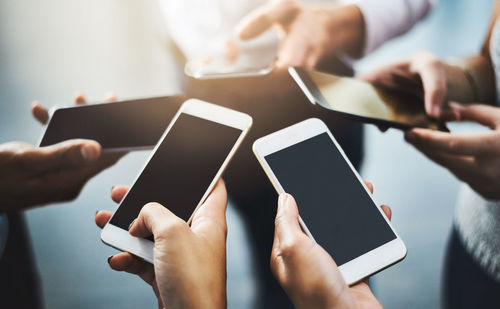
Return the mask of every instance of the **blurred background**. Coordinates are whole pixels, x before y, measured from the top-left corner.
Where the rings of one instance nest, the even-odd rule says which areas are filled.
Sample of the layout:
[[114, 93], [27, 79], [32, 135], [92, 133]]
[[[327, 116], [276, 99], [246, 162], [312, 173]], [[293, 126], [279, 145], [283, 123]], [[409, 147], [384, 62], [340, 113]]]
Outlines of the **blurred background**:
[[[29, 111], [31, 101], [38, 99], [48, 106], [71, 104], [75, 91], [85, 92], [90, 102], [97, 102], [112, 89], [121, 99], [162, 95], [178, 92], [180, 87], [167, 33], [156, 1], [116, 0], [69, 1], [65, 0], [23, 1], [0, 0], [0, 143], [15, 140], [36, 143], [43, 129], [31, 117]], [[375, 199], [393, 207], [393, 223], [408, 247], [408, 256], [403, 262], [377, 275], [373, 281], [374, 290], [385, 308], [438, 308], [440, 303], [440, 283], [443, 255], [452, 220], [454, 205], [459, 184], [448, 172], [427, 160], [404, 142], [401, 132], [393, 130], [381, 134], [374, 126], [366, 126], [366, 154], [361, 174], [375, 184]], [[117, 252], [101, 243], [98, 229], [92, 221], [96, 210], [116, 208], [108, 196], [114, 184], [131, 184], [150, 152], [144, 151], [129, 154], [116, 165], [90, 181], [76, 201], [28, 211], [27, 215], [47, 308], [156, 308], [156, 300], [151, 289], [139, 279], [126, 274], [111, 271], [106, 262], [107, 256]], [[421, 49], [427, 49], [444, 58], [472, 53], [478, 50], [486, 33], [492, 1], [441, 0], [429, 16], [409, 33], [385, 45], [373, 54], [356, 64], [357, 72], [365, 72], [396, 59], [404, 58]], [[247, 237], [237, 213], [230, 207], [228, 213], [229, 228], [228, 243], [228, 303], [230, 308], [249, 308], [256, 296], [252, 262], [247, 246]], [[460, 131], [464, 127], [451, 127]]]

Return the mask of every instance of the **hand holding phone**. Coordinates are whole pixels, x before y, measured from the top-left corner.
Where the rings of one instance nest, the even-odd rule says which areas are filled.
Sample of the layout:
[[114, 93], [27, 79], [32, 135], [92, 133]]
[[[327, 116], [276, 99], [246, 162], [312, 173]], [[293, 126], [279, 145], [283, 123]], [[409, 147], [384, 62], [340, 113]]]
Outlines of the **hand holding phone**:
[[[271, 258], [271, 269], [279, 282], [298, 309], [307, 308], [341, 308], [374, 307], [381, 306], [371, 291], [367, 280], [362, 280], [348, 288], [335, 262], [329, 254], [303, 231], [300, 225], [298, 207], [292, 195], [281, 193], [278, 202], [278, 209], [275, 222], [275, 233]], [[390, 221], [391, 213], [389, 206], [382, 206], [383, 211]], [[370, 183], [366, 183], [372, 193], [373, 188]]]
[[[156, 244], [154, 254], [155, 261], [153, 265], [127, 252], [119, 253], [110, 257], [108, 261], [111, 268], [117, 271], [125, 271], [139, 276], [152, 286], [158, 299], [159, 308], [181, 307], [198, 308], [223, 308], [226, 300], [226, 238], [227, 230], [225, 213], [227, 201], [227, 195], [224, 182], [220, 179], [217, 184], [200, 209], [196, 212], [191, 225], [173, 214], [164, 206], [154, 203], [149, 204], [142, 208], [137, 218], [129, 230], [131, 235], [139, 237], [147, 237], [153, 234]], [[96, 223], [99, 227], [103, 228], [113, 214], [108, 211], [101, 211], [96, 214]], [[124, 187], [115, 187], [112, 192], [112, 199], [119, 203], [129, 188]]]
[[160, 203], [169, 209], [172, 213], [186, 222], [190, 223], [196, 211], [204, 201], [218, 180], [247, 133], [252, 123], [251, 117], [239, 112], [195, 99], [190, 99], [183, 104], [171, 122], [155, 148], [150, 158], [121, 203], [118, 209], [103, 230], [101, 236], [103, 242], [118, 249], [130, 252], [149, 262], [153, 263], [153, 243], [152, 239], [132, 237], [128, 232], [129, 225], [138, 215], [143, 206], [150, 202]]
[[385, 127], [391, 127], [405, 130], [418, 127], [444, 131], [448, 131], [444, 123], [428, 116], [425, 111], [423, 99], [400, 92], [391, 91], [354, 78], [343, 77], [297, 67], [290, 67], [289, 72], [311, 103], [316, 104], [328, 110], [352, 119]]
[[376, 205], [368, 190], [325, 124], [320, 119], [309, 119], [261, 138], [254, 142], [253, 149], [257, 158], [276, 189], [280, 193], [289, 192], [297, 201], [301, 216], [299, 221], [304, 232], [326, 250], [336, 262], [347, 284], [352, 284], [389, 266], [403, 259], [407, 253], [403, 242], [391, 226], [387, 219]]

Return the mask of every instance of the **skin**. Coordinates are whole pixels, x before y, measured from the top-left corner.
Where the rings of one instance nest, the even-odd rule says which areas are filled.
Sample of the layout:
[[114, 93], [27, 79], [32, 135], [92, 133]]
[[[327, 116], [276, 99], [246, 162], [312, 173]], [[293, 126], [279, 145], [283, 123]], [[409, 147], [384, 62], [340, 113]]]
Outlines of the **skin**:
[[[130, 235], [137, 237], [143, 237], [154, 236], [154, 266], [128, 253], [120, 253], [109, 258], [108, 262], [111, 268], [117, 271], [125, 271], [139, 276], [147, 283], [151, 285], [158, 299], [158, 308], [226, 308], [226, 245], [227, 227], [225, 214], [227, 201], [227, 195], [224, 182], [220, 179], [216, 186], [205, 202], [194, 215], [190, 225], [170, 212], [166, 207], [156, 203], [150, 203], [144, 206], [139, 215], [132, 223], [129, 228]], [[95, 220], [97, 225], [102, 228], [111, 219], [112, 213], [107, 211], [101, 211], [96, 214]], [[130, 187], [119, 186], [112, 189], [112, 199], [117, 202], [121, 201]]]
[[[275, 233], [270, 265], [273, 273], [297, 308], [378, 308], [382, 307], [371, 291], [367, 279], [349, 287], [345, 282], [334, 260], [322, 247], [307, 236], [302, 230], [299, 223], [299, 214], [296, 202], [291, 195], [285, 193], [280, 195], [278, 203], [278, 209], [275, 221]], [[381, 206], [387, 217], [391, 219], [391, 209], [387, 206]], [[366, 183], [372, 193], [374, 189], [370, 183]]]
[[281, 37], [281, 46], [279, 51], [277, 65], [278, 67], [299, 66], [310, 68], [327, 68], [329, 60], [336, 57], [337, 53], [346, 53], [353, 57], [360, 57], [364, 42], [364, 22], [362, 14], [358, 7], [354, 5], [334, 5], [330, 4], [318, 5], [306, 5], [294, 0], [274, 0], [253, 11], [242, 20], [236, 29], [237, 36], [243, 40], [251, 40], [274, 26], [279, 30]]
[[[152, 234], [155, 238], [154, 257], [154, 266], [126, 252], [117, 254], [108, 259], [109, 266], [116, 271], [125, 271], [139, 276], [147, 283], [151, 285], [158, 299], [158, 308], [222, 308], [226, 306], [226, 293], [225, 246], [227, 231], [225, 212], [227, 200], [224, 183], [220, 180], [216, 187], [202, 207], [195, 213], [191, 226], [171, 213], [164, 207], [155, 203], [146, 204], [139, 216], [129, 227], [130, 234], [137, 237], [146, 237]], [[369, 288], [368, 278], [355, 285], [348, 287], [330, 255], [303, 233], [298, 224], [298, 210], [294, 200], [290, 195], [285, 194], [280, 196], [276, 221], [276, 229], [270, 267], [287, 293], [298, 308], [318, 308], [333, 307], [337, 308], [368, 307], [381, 307]], [[112, 216], [112, 211], [99, 211], [95, 218], [96, 224], [102, 229]], [[112, 191], [112, 199], [118, 204], [130, 188], [126, 186], [115, 186]], [[392, 213], [388, 206], [381, 207], [390, 219]], [[372, 184], [365, 182], [372, 193]], [[311, 265], [315, 265], [315, 272], [311, 273]]]
[[491, 131], [479, 133], [455, 134], [433, 131], [425, 129], [413, 129], [405, 134], [405, 139], [431, 160], [446, 168], [458, 178], [466, 183], [485, 198], [495, 200], [500, 200], [500, 108], [479, 104], [465, 106], [451, 103], [450, 110], [455, 116], [456, 121], [470, 121], [478, 123], [490, 128]]
[[490, 55], [489, 43], [493, 27], [500, 13], [500, 1], [496, 1], [492, 16], [489, 34], [479, 54], [461, 59], [465, 66], [441, 61], [438, 57], [427, 52], [417, 53], [410, 59], [390, 64], [360, 78], [394, 91], [405, 92], [415, 95], [424, 99], [426, 111], [429, 116], [449, 121], [466, 121], [478, 123], [490, 129], [488, 132], [461, 134], [448, 133], [416, 128], [405, 132], [405, 139], [430, 159], [446, 168], [459, 179], [463, 181], [486, 199], [500, 200], [500, 136], [499, 132], [500, 108], [491, 106], [496, 103], [496, 86], [494, 70]]
[[[0, 168], [2, 172], [0, 176], [0, 211], [17, 211], [49, 203], [72, 200], [77, 197], [82, 188], [89, 179], [116, 162], [123, 155], [103, 155], [101, 147], [96, 141], [78, 139], [63, 142], [55, 145], [40, 148], [21, 142], [11, 142], [0, 145]], [[40, 123], [45, 124], [49, 118], [47, 110], [38, 102], [34, 102], [32, 106], [32, 114]], [[76, 95], [75, 104], [85, 104], [85, 98], [81, 95]]]

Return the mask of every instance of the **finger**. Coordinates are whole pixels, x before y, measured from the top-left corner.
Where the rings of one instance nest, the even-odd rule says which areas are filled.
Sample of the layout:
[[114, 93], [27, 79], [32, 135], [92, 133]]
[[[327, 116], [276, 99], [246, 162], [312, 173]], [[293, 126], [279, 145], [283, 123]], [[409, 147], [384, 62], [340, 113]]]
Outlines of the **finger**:
[[132, 236], [141, 237], [147, 237], [154, 234], [155, 241], [159, 237], [165, 236], [164, 233], [175, 230], [184, 224], [187, 228], [187, 223], [178, 217], [176, 216], [165, 207], [158, 203], [147, 203], [141, 210], [137, 219], [130, 223], [129, 232]]
[[227, 194], [225, 185], [222, 179], [219, 179], [215, 187], [207, 199], [194, 215], [191, 227], [194, 232], [216, 237], [222, 231], [225, 236], [227, 229], [226, 218]]
[[460, 179], [464, 175], [472, 173], [477, 169], [474, 158], [472, 157], [452, 155], [446, 153], [429, 151], [427, 148], [422, 149], [417, 146], [414, 146], [428, 158], [432, 161], [448, 169]]
[[391, 220], [392, 216], [392, 211], [390, 207], [386, 205], [382, 205], [381, 208], [388, 219]]
[[236, 33], [239, 38], [243, 40], [248, 40], [258, 36], [272, 27], [275, 23], [279, 23], [285, 25], [294, 18], [300, 8], [295, 1], [273, 1], [253, 11], [243, 18], [236, 28]]
[[31, 151], [24, 154], [25, 159], [31, 162], [34, 170], [43, 171], [51, 171], [64, 169], [77, 168], [97, 161], [101, 154], [101, 146], [95, 141], [79, 139], [81, 140], [71, 140], [63, 142], [50, 146], [38, 148], [35, 148]]
[[297, 205], [295, 199], [291, 195], [286, 193], [282, 193], [279, 197], [278, 204], [278, 208], [277, 215], [275, 221], [275, 236], [276, 240], [280, 243], [287, 243], [297, 235], [302, 233], [302, 231], [299, 222], [299, 214]]
[[500, 108], [496, 107], [489, 106], [481, 104], [476, 104], [465, 106], [455, 103], [449, 103], [450, 111], [457, 115], [457, 121], [472, 121], [487, 126], [492, 129], [494, 129], [498, 127], [500, 123]]
[[107, 102], [114, 102], [118, 100], [117, 95], [113, 92], [111, 91], [107, 93], [106, 94], [104, 98], [104, 101]]
[[47, 109], [41, 105], [41, 103], [35, 100], [32, 104], [31, 108], [31, 112], [34, 118], [42, 124], [46, 124], [48, 122], [49, 118], [49, 113]]
[[424, 101], [427, 114], [433, 117], [437, 118], [440, 116], [442, 107], [445, 101], [447, 92], [446, 79], [446, 75], [444, 67], [438, 59], [432, 55], [426, 53], [419, 56], [412, 66], [414, 71], [420, 75], [424, 90]]
[[77, 92], [74, 97], [74, 104], [77, 105], [82, 105], [87, 103], [85, 96], [80, 92]]
[[367, 187], [372, 194], [374, 193], [374, 191], [373, 184], [370, 182], [366, 180], [364, 180], [364, 182]]
[[454, 134], [426, 129], [419, 128], [415, 128], [405, 133], [405, 139], [412, 144], [421, 150], [424, 149], [428, 152], [442, 152], [450, 154], [470, 156], [486, 154], [495, 150], [498, 143], [497, 132], [493, 131], [480, 133]]
[[152, 285], [154, 281], [154, 265], [150, 264], [127, 252], [123, 252], [110, 257], [108, 260], [108, 263], [113, 270], [118, 271], [124, 271], [133, 274], [137, 275], [143, 279], [148, 284]]
[[119, 185], [113, 187], [111, 192], [111, 196], [112, 200], [116, 203], [120, 203], [130, 188], [130, 186], [127, 186]]
[[109, 211], [106, 211], [102, 210], [97, 212], [96, 213], [95, 218], [95, 222], [98, 227], [102, 229], [107, 223], [110, 219], [113, 213]]

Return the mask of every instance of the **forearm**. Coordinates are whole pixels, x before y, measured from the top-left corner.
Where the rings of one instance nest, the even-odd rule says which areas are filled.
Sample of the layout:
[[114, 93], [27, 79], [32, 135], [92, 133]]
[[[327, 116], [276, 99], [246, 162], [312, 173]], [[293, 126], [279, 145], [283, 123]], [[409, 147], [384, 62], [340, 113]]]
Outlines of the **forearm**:
[[364, 30], [365, 35], [362, 44], [363, 45], [361, 55], [368, 54], [377, 48], [385, 42], [406, 32], [412, 28], [416, 23], [425, 17], [433, 5], [438, 0], [386, 0], [382, 1], [374, 0], [343, 0], [344, 3], [356, 4], [363, 16]]

